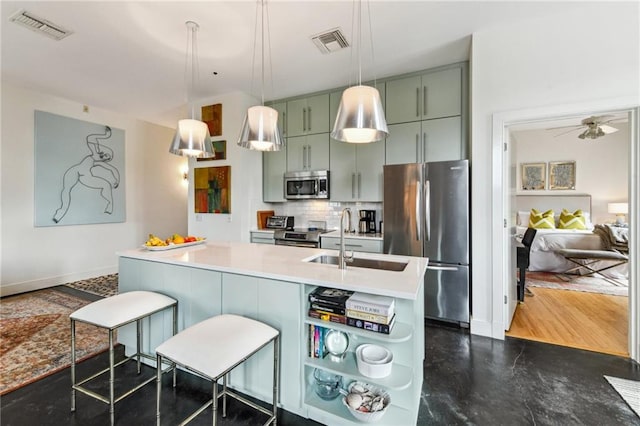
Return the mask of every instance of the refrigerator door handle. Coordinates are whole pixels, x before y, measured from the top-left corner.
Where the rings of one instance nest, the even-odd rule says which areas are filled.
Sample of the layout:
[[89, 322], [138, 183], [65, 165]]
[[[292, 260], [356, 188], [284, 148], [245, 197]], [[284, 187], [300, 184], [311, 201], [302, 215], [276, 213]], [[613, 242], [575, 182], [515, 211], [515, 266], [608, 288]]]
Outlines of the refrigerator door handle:
[[421, 240], [422, 235], [421, 230], [421, 202], [422, 194], [421, 183], [418, 181], [416, 184], [416, 190], [415, 211], [416, 233], [416, 240]]
[[426, 242], [430, 240], [430, 181], [426, 180], [425, 183], [424, 190], [425, 194], [424, 197], [425, 221], [426, 225], [425, 234], [426, 232], [425, 238]]
[[456, 271], [460, 268], [456, 267], [451, 267], [433, 266], [428, 266], [427, 269], [429, 270], [448, 271]]

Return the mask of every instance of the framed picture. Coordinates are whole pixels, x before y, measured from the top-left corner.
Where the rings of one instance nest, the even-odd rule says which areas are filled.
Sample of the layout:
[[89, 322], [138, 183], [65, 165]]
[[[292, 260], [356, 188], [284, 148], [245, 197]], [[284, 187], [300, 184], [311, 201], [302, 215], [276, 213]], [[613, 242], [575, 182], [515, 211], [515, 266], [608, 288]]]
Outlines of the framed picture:
[[544, 190], [546, 182], [546, 163], [521, 163], [521, 190]]
[[576, 174], [576, 161], [561, 161], [559, 162], [549, 162], [549, 190], [575, 190]]
[[230, 213], [231, 191], [231, 166], [224, 166], [220, 167], [203, 167], [194, 169], [194, 189], [195, 213], [219, 213], [226, 214]]

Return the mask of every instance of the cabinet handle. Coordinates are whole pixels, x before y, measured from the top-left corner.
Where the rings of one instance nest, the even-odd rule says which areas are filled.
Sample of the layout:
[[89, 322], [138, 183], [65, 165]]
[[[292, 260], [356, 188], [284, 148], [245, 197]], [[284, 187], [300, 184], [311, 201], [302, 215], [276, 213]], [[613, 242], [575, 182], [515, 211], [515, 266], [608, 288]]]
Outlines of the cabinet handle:
[[423, 162], [425, 162], [427, 161], [426, 154], [426, 133], [427, 132], [423, 133], [422, 154]]
[[307, 166], [310, 170], [312, 168], [311, 165], [311, 146], [309, 145], [307, 145]]
[[[345, 247], [363, 247], [363, 245], [357, 244], [351, 244], [345, 243]], [[339, 247], [340, 245], [340, 243], [334, 243], [334, 246]]]
[[352, 173], [352, 198], [355, 198], [355, 173]]
[[307, 149], [307, 145], [303, 146], [303, 170], [306, 169], [306, 161], [307, 155], [306, 156]]
[[419, 134], [416, 134], [416, 139], [415, 144], [416, 154], [415, 159], [416, 157], [416, 162], [420, 162], [420, 151]]
[[358, 177], [358, 198], [361, 198], [361, 174], [359, 171], [357, 175]]
[[312, 113], [311, 107], [308, 107], [308, 131], [311, 131], [312, 127], [312, 122], [311, 118], [312, 116], [311, 111]]
[[423, 115], [427, 116], [427, 86], [424, 86], [423, 89]]
[[306, 131], [306, 108], [303, 108], [303, 132]]
[[282, 119], [283, 117], [282, 124], [283, 122], [282, 132], [283, 136], [286, 136], [286, 127], [287, 129], [286, 120], [286, 112], [283, 111], [282, 114]]
[[419, 88], [420, 87], [416, 88], [416, 117], [419, 117], [420, 113], [419, 112]]

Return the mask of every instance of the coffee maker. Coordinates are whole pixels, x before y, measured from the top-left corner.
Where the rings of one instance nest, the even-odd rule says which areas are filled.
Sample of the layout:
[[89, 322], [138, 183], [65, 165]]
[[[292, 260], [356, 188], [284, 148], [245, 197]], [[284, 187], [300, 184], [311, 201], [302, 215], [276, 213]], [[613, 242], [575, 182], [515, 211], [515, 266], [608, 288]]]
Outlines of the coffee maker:
[[360, 233], [376, 233], [376, 210], [359, 210], [359, 229], [358, 227]]

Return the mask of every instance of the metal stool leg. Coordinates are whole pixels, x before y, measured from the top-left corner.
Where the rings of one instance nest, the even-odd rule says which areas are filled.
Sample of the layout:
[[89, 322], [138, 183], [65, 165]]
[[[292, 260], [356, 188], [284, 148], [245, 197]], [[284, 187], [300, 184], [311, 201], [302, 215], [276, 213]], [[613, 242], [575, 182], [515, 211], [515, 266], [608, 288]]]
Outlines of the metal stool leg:
[[142, 328], [142, 324], [140, 319], [136, 320], [136, 351], [137, 369], [137, 373], [140, 374], [141, 370], [141, 360], [140, 362], [141, 356], [140, 356], [142, 344], [141, 343]]
[[279, 333], [274, 340], [274, 373], [273, 380], [273, 417], [274, 415], [273, 425], [277, 425], [277, 400], [279, 388], [279, 363], [280, 338]]
[[76, 363], [76, 353], [75, 330], [75, 320], [71, 319], [70, 324], [71, 322], [71, 380], [72, 384], [71, 397], [71, 410], [73, 413], [76, 409], [76, 393], [75, 389], [76, 381], [75, 369]]
[[223, 417], [226, 417], [226, 413], [227, 391], [227, 380], [228, 374], [225, 374], [223, 377]]
[[109, 392], [110, 418], [110, 422], [112, 426], [114, 425], [114, 401], [115, 397], [114, 390], [114, 366], [115, 362], [114, 358], [113, 333], [113, 329], [109, 329]]
[[217, 380], [213, 380], [213, 389], [212, 410], [213, 415], [212, 413], [213, 418], [212, 423], [213, 426], [216, 426], [217, 422], [217, 417], [218, 399], [218, 395]]
[[[178, 332], [178, 321], [177, 308], [177, 304], [173, 306], [173, 335], [175, 336]], [[175, 363], [173, 363], [173, 385], [174, 389], [176, 387], [176, 383], [177, 367]]]
[[[160, 426], [161, 422], [160, 418], [161, 396], [161, 391], [162, 383], [161, 385], [162, 377], [162, 356], [158, 354], [157, 356], [156, 381], [156, 398], [157, 402], [156, 407], [156, 416], [157, 420], [156, 422], [157, 426]], [[175, 381], [174, 386], [175, 388]]]

